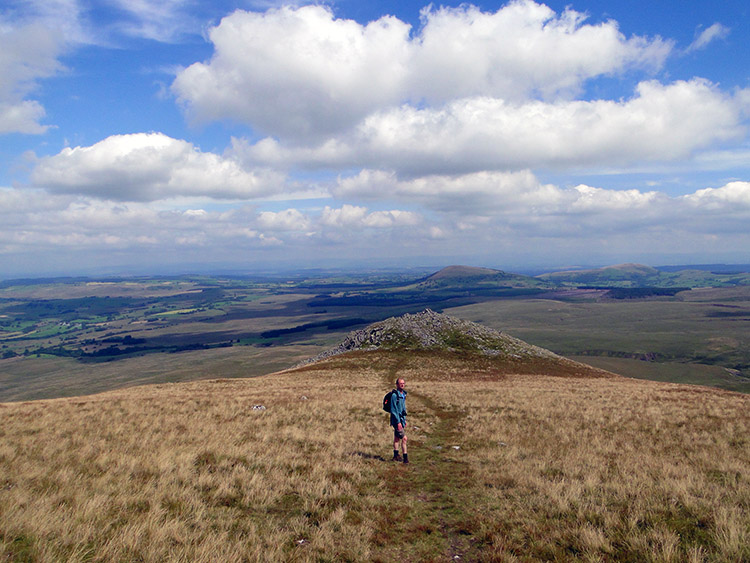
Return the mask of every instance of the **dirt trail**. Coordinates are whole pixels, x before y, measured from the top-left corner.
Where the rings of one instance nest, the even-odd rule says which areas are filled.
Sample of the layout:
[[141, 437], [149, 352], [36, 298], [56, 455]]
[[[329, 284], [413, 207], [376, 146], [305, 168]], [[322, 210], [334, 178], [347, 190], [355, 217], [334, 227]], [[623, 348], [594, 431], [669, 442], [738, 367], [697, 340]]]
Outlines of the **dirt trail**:
[[[429, 429], [414, 427], [407, 428], [410, 464], [391, 462], [385, 470], [389, 493], [394, 499], [394, 510], [385, 515], [378, 543], [385, 546], [392, 546], [394, 558], [403, 561], [468, 561], [477, 559], [474, 519], [471, 514], [479, 494], [471, 467], [461, 459], [460, 429], [467, 412], [443, 407], [426, 394], [408, 390], [407, 407], [411, 419], [433, 420]], [[390, 368], [385, 377], [390, 385], [398, 377], [400, 364]]]

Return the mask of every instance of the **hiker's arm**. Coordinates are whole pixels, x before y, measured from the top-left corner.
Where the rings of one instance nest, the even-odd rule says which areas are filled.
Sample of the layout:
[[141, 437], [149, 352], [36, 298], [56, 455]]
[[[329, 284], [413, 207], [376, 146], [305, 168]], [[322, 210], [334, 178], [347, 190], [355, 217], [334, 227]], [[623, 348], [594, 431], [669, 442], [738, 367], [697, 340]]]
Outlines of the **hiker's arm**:
[[390, 425], [396, 427], [399, 422], [400, 418], [400, 414], [397, 409], [398, 409], [397, 405], [398, 399], [395, 392], [391, 397], [390, 404], [389, 403], [390, 409]]
[[399, 422], [399, 430], [404, 430], [406, 426], [406, 417], [405, 400], [402, 404], [402, 407], [398, 418]]

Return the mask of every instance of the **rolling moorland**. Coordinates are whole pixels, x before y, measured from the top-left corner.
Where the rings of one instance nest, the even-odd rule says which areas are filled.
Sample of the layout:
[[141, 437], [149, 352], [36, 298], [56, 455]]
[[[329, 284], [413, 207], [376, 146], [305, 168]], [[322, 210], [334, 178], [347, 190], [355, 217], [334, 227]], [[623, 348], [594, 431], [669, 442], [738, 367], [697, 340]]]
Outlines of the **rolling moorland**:
[[[84, 397], [0, 404], [0, 557], [12, 561], [539, 561], [747, 561], [750, 557], [750, 395], [710, 388], [630, 379], [578, 363], [483, 326], [427, 311], [377, 323], [351, 335], [320, 360], [275, 374], [243, 379], [220, 379], [132, 387]], [[397, 376], [407, 379], [411, 464], [389, 462], [391, 434], [379, 403]]]
[[349, 331], [391, 316], [418, 311], [427, 307], [499, 329], [556, 352], [631, 377], [709, 385], [737, 391], [750, 391], [750, 275], [741, 268], [719, 267], [665, 270], [630, 264], [598, 269], [529, 276], [489, 269], [454, 266], [435, 272], [308, 273], [289, 277], [213, 277], [16, 280], [0, 282], [0, 402], [82, 395], [138, 384], [255, 376], [285, 369], [343, 339]]

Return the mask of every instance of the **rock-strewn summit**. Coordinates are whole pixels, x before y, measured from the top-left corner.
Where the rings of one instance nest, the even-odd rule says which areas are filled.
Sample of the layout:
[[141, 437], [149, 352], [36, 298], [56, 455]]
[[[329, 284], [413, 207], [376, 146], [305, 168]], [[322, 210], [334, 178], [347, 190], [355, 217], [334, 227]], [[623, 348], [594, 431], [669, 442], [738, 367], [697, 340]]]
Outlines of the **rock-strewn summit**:
[[393, 317], [373, 324], [361, 330], [351, 332], [341, 344], [305, 362], [310, 363], [355, 350], [395, 349], [418, 350], [432, 350], [472, 352], [488, 356], [503, 356], [510, 359], [547, 358], [564, 359], [549, 351], [527, 343], [501, 332], [470, 321], [462, 320], [427, 309], [419, 313]]

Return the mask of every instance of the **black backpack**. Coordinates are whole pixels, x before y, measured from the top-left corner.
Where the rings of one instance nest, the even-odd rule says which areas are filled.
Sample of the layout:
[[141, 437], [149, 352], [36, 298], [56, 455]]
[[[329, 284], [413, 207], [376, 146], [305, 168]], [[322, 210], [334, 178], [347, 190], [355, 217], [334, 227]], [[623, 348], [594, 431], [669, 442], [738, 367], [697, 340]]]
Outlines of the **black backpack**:
[[384, 411], [390, 413], [391, 411], [391, 406], [390, 408], [391, 402], [392, 394], [396, 392], [396, 390], [394, 389], [390, 391], [383, 397], [383, 402], [382, 407]]

